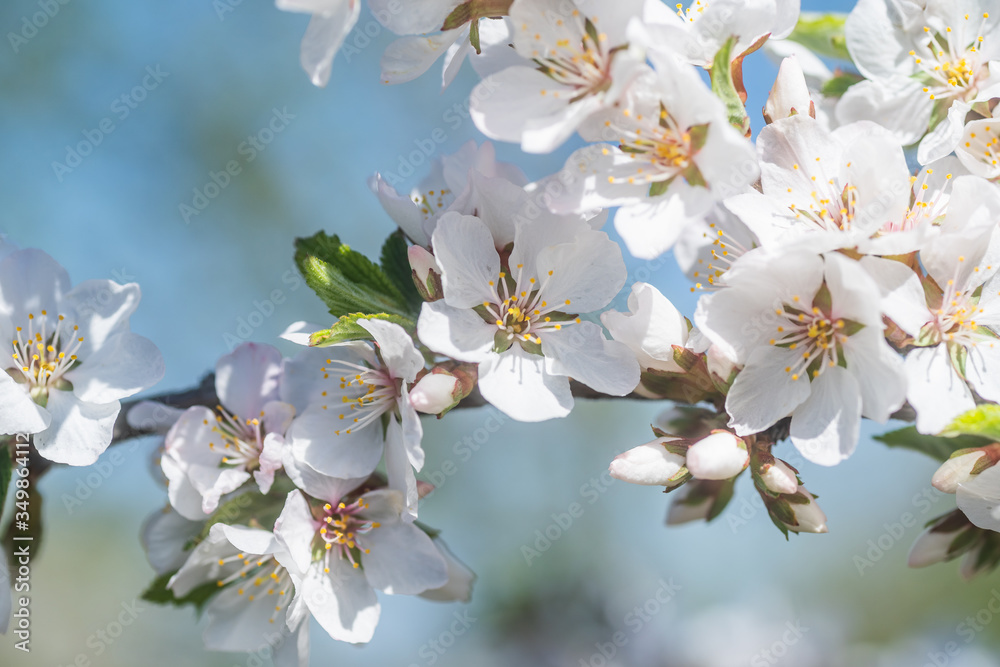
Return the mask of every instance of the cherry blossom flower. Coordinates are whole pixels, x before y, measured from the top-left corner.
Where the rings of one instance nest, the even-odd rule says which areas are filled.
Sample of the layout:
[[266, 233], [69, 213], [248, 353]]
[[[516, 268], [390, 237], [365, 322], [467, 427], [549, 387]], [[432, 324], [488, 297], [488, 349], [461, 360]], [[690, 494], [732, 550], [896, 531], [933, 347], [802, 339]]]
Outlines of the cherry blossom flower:
[[374, 319], [360, 319], [357, 323], [372, 335], [376, 346], [356, 342], [322, 348], [309, 348], [285, 364], [282, 395], [300, 411], [288, 431], [287, 439], [296, 460], [323, 474], [342, 479], [363, 478], [375, 470], [384, 453], [390, 486], [404, 494], [409, 519], [416, 517], [417, 489], [414, 469], [421, 470], [425, 455], [421, 447], [422, 427], [416, 410], [409, 400], [409, 388], [424, 365], [423, 358], [404, 329], [396, 324]]
[[477, 194], [483, 187], [474, 190], [475, 176], [482, 176], [485, 184], [498, 179], [523, 188], [528, 182], [522, 171], [512, 164], [497, 161], [494, 146], [488, 140], [479, 145], [474, 141], [468, 141], [454, 154], [443, 156], [433, 162], [430, 174], [407, 196], [400, 195], [394, 188], [398, 177], [392, 174], [376, 173], [369, 182], [370, 188], [376, 193], [384, 210], [415, 244], [427, 247], [438, 218], [446, 212], [455, 211], [473, 215], [481, 202]]
[[722, 103], [710, 92], [693, 67], [671, 55], [653, 58], [656, 71], [638, 79], [627, 92], [620, 106], [596, 113], [581, 125], [580, 134], [588, 140], [615, 140], [618, 144], [595, 144], [576, 151], [567, 161], [559, 178], [569, 184], [564, 194], [553, 201], [551, 208], [562, 213], [621, 205], [614, 217], [615, 226], [633, 256], [652, 259], [671, 247], [686, 227], [706, 214], [717, 200], [740, 192], [757, 179], [758, 170], [752, 145], [728, 123]]
[[751, 191], [729, 198], [724, 204], [750, 228], [764, 247], [799, 245], [819, 252], [840, 248], [852, 248], [862, 253], [897, 254], [914, 251], [931, 235], [933, 222], [943, 213], [951, 185], [953, 161], [925, 168], [916, 178], [911, 176], [901, 144], [879, 126], [869, 122], [858, 122], [829, 132], [809, 116], [797, 115], [771, 123], [759, 133], [757, 144], [761, 167], [761, 192]]
[[836, 252], [820, 256], [796, 252], [775, 255], [758, 252], [745, 255], [730, 272], [729, 287], [701, 297], [695, 317], [699, 329], [738, 363], [744, 364], [728, 394], [725, 406], [737, 435], [746, 436], [761, 432], [790, 414], [791, 441], [807, 459], [822, 465], [833, 465], [848, 457], [856, 447], [862, 415], [883, 424], [903, 402], [906, 389], [901, 360], [883, 339], [879, 287], [857, 263]]
[[478, 364], [479, 388], [485, 398], [507, 414], [521, 421], [538, 421], [567, 415], [573, 405], [569, 375], [598, 391], [621, 396], [633, 390], [639, 381], [639, 368], [627, 345], [605, 339], [599, 326], [578, 317], [606, 306], [622, 287], [626, 274], [619, 247], [605, 235], [574, 219], [542, 223], [527, 221], [514, 225], [512, 249], [501, 258], [496, 247], [505, 247], [486, 224], [489, 219], [504, 234], [498, 220], [450, 213], [440, 219], [431, 242], [442, 271], [444, 299], [423, 305], [418, 324], [419, 339], [432, 350], [460, 361]]
[[206, 407], [193, 407], [184, 412], [167, 434], [161, 466], [170, 483], [168, 489], [171, 504], [185, 519], [198, 520], [214, 512], [223, 496], [236, 490], [253, 477], [262, 493], [267, 494], [274, 480], [275, 472], [281, 469], [285, 434], [295, 414], [295, 407], [279, 400], [279, 385], [282, 363], [280, 352], [271, 346], [245, 342], [216, 364], [216, 391], [221, 403], [214, 411]]
[[[294, 568], [294, 561], [270, 531], [218, 523], [213, 525], [205, 539], [195, 547], [184, 564], [167, 584], [177, 598], [183, 598], [200, 586], [216, 584], [220, 590], [206, 605], [205, 612], [208, 622], [204, 634], [205, 647], [210, 650], [230, 652], [257, 652], [269, 646], [276, 667], [307, 667], [309, 663], [309, 626], [304, 607], [299, 600], [289, 568]], [[269, 636], [281, 634], [283, 641], [268, 641]]]
[[615, 104], [635, 77], [646, 68], [641, 52], [629, 46], [626, 29], [629, 20], [640, 12], [642, 0], [514, 0], [509, 15], [513, 31], [512, 42], [516, 53], [535, 64], [509, 67], [485, 79], [471, 94], [470, 112], [477, 127], [491, 139], [519, 143], [526, 152], [545, 153], [552, 151], [570, 137], [579, 125], [592, 114]]
[[109, 280], [88, 280], [72, 288], [68, 274], [53, 258], [38, 249], [12, 251], [0, 261], [0, 336], [11, 343], [0, 377], [0, 434], [32, 433], [34, 446], [44, 458], [71, 465], [90, 465], [111, 443], [113, 427], [120, 409], [119, 401], [155, 384], [165, 374], [161, 354], [152, 342], [129, 331], [129, 319], [142, 297], [138, 284], [121, 285]]
[[[961, 132], [968, 104], [983, 95], [990, 96], [1000, 82], [994, 61], [1000, 56], [1000, 39], [996, 38], [997, 14], [989, 15], [995, 4], [986, 0], [971, 0], [965, 3], [956, 3], [949, 0], [931, 0], [921, 4], [909, 3], [905, 12], [888, 0], [860, 0], [848, 17], [845, 27], [847, 47], [859, 71], [868, 79], [850, 87], [838, 103], [837, 116], [842, 123], [865, 119], [881, 123], [892, 131], [902, 144], [909, 145], [921, 140], [918, 153], [919, 162], [926, 164], [950, 152]], [[948, 111], [954, 104], [959, 111], [953, 114]]]
[[344, 497], [352, 485], [311, 474], [306, 487], [318, 501], [314, 506], [301, 491], [291, 491], [274, 528], [278, 543], [288, 552], [296, 588], [296, 604], [302, 604], [333, 639], [355, 643], [367, 642], [372, 638], [381, 611], [374, 589], [391, 594], [413, 595], [441, 588], [449, 582], [449, 565], [428, 536], [416, 526], [402, 519], [406, 501], [401, 493], [388, 489], [370, 491], [353, 499]]
[[[979, 220], [971, 219], [963, 229], [939, 235], [921, 251], [920, 258], [932, 281], [926, 291], [919, 277], [905, 264], [887, 259], [865, 258], [861, 263], [882, 289], [882, 308], [902, 330], [914, 338], [917, 346], [906, 355], [905, 367], [908, 380], [907, 399], [917, 411], [916, 427], [923, 433], [938, 433], [960, 414], [976, 406], [970, 384], [982, 398], [992, 401], [1000, 400], [1000, 342], [986, 327], [1000, 325], [1000, 280], [995, 277], [1000, 266], [996, 257], [995, 219], [986, 206], [973, 213]], [[948, 223], [967, 218], [961, 209], [973, 203], [972, 196], [964, 197], [966, 184], [975, 184], [973, 179], [957, 184], [960, 199], [956, 199], [949, 212]]]

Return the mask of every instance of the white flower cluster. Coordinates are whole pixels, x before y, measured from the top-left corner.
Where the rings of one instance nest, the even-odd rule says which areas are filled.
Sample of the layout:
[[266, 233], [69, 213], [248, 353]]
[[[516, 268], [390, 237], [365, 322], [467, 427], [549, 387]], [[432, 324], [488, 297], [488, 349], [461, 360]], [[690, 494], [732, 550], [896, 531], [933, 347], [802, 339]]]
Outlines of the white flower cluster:
[[[978, 406], [1000, 401], [1000, 285], [996, 226], [1000, 215], [999, 16], [991, 16], [992, 2], [861, 0], [843, 24], [839, 57], [852, 63], [859, 74], [830, 69], [796, 39], [797, 1], [696, 2], [686, 8], [654, 1], [546, 0], [370, 3], [377, 20], [404, 37], [382, 59], [386, 83], [412, 79], [446, 51], [445, 86], [470, 54], [483, 80], [470, 95], [470, 114], [483, 134], [531, 152], [551, 152], [576, 132], [590, 144], [572, 154], [559, 174], [531, 186], [496, 165], [488, 148], [442, 160], [436, 180], [408, 201], [379, 176], [373, 184], [388, 211], [413, 242], [410, 265], [426, 286], [417, 335], [431, 351], [477, 366], [481, 395], [515, 418], [532, 421], [565, 415], [573, 404], [566, 375], [601, 393], [623, 395], [635, 385], [632, 357], [642, 366], [638, 395], [714, 404], [723, 419], [689, 439], [671, 432], [616, 459], [611, 469], [624, 480], [673, 486], [695, 479], [694, 495], [707, 509], [713, 483], [732, 479], [749, 466], [776, 522], [788, 528], [826, 530], [825, 519], [797, 482], [776, 483], [770, 447], [787, 436], [808, 462], [833, 466], [853, 454], [863, 417], [879, 423], [909, 415], [919, 435], [937, 435]], [[635, 257], [652, 258], [671, 248], [702, 294], [691, 326], [653, 286], [634, 284], [628, 313], [606, 312], [601, 317], [613, 340], [578, 316], [605, 308], [625, 281], [616, 247], [596, 229], [610, 207], [620, 236]], [[978, 529], [1000, 529], [999, 491], [987, 471], [997, 459], [985, 446], [958, 454], [965, 477], [955, 483], [964, 512]], [[742, 60], [770, 39], [766, 50], [785, 57], [763, 113], [767, 124], [752, 144], [743, 105]], [[710, 90], [697, 68], [709, 71]]]
[[[863, 421], [911, 420], [915, 425], [878, 437], [943, 459], [932, 484], [956, 496], [959, 509], [934, 521], [910, 552], [913, 567], [964, 556], [963, 574], [971, 576], [1000, 564], [1000, 197], [1000, 28], [988, 2], [862, 0], [845, 20], [800, 18], [797, 0], [698, 0], [686, 8], [653, 0], [368, 0], [373, 17], [398, 36], [381, 59], [385, 83], [409, 82], [444, 57], [442, 84], [448, 86], [468, 58], [482, 79], [470, 94], [470, 115], [484, 136], [547, 154], [577, 135], [583, 143], [557, 173], [533, 183], [514, 165], [498, 162], [492, 144], [471, 142], [437, 161], [420, 186], [402, 194], [395, 174], [375, 174], [369, 185], [396, 226], [376, 264], [324, 233], [296, 241], [296, 264], [337, 321], [329, 328], [298, 322], [283, 337], [308, 347], [290, 360], [270, 346], [247, 342], [219, 361], [214, 375], [218, 405], [189, 407], [167, 432], [161, 461], [171, 507], [148, 522], [143, 539], [160, 580], [147, 599], [206, 605], [209, 649], [253, 651], [277, 627], [276, 663], [307, 665], [309, 617], [338, 641], [369, 642], [381, 612], [375, 590], [446, 600], [467, 600], [474, 577], [417, 518], [419, 501], [431, 487], [415, 478], [425, 462], [419, 413], [442, 415], [457, 406], [490, 403], [517, 421], [535, 422], [569, 415], [576, 397], [625, 396], [674, 402], [653, 428], [656, 439], [615, 457], [610, 474], [625, 481], [676, 490], [668, 523], [715, 518], [723, 511], [738, 477], [748, 471], [771, 519], [782, 532], [827, 532], [827, 519], [791, 464], [771, 453], [786, 438], [805, 462], [831, 467], [853, 455]], [[1, 377], [0, 426], [5, 433], [30, 432], [41, 455], [69, 464], [89, 464], [108, 445], [121, 399], [154, 383], [163, 372], [155, 347], [127, 330], [139, 288], [92, 281], [71, 289], [63, 271], [42, 252], [0, 247], [0, 328], [13, 342], [13, 363]], [[315, 85], [324, 85], [362, 10], [360, 0], [277, 0], [278, 8], [312, 14], [301, 62]], [[608, 217], [633, 257], [654, 258], [671, 249], [700, 299], [690, 321], [651, 284], [632, 282], [627, 313], [608, 309], [629, 279], [620, 245], [601, 229]], [[752, 141], [742, 73], [744, 58], [762, 47], [782, 62], [763, 112], [764, 127]], [[820, 55], [848, 67], [831, 71]]]

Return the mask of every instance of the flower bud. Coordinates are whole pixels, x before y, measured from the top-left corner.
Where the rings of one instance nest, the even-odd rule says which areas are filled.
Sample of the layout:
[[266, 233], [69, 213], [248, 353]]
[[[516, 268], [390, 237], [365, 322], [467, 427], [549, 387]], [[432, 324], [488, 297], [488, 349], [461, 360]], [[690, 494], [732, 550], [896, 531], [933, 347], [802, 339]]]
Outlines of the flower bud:
[[796, 474], [789, 466], [779, 459], [774, 459], [774, 464], [765, 464], [761, 467], [760, 478], [765, 487], [770, 491], [777, 494], [794, 494], [797, 490], [799, 485]]
[[639, 446], [620, 454], [611, 462], [609, 469], [611, 476], [617, 479], [634, 484], [660, 486], [670, 486], [677, 482], [675, 477], [684, 470], [684, 457], [667, 449], [665, 444], [677, 439], [666, 437]]
[[932, 526], [919, 535], [912, 546], [908, 558], [908, 566], [912, 568], [920, 568], [948, 560], [948, 552], [958, 532], [947, 533], [934, 531]]
[[792, 55], [785, 58], [780, 65], [778, 74], [763, 110], [764, 119], [769, 124], [796, 114], [804, 114], [815, 118], [815, 110], [809, 92], [805, 77], [796, 57]]
[[749, 455], [746, 445], [742, 439], [727, 431], [719, 430], [697, 442], [688, 449], [686, 457], [686, 465], [694, 478], [709, 480], [721, 480], [733, 478], [744, 470], [749, 462]]
[[422, 298], [426, 301], [435, 301], [443, 298], [443, 291], [441, 279], [442, 272], [433, 255], [423, 247], [418, 245], [414, 245], [409, 247], [407, 252], [412, 274], [415, 285]]
[[474, 572], [453, 554], [444, 542], [440, 538], [434, 537], [433, 542], [443, 557], [447, 565], [448, 581], [440, 588], [425, 591], [419, 595], [426, 599], [437, 601], [448, 602], [454, 601], [467, 602], [471, 599], [472, 589], [476, 576]]
[[794, 515], [795, 523], [786, 523], [788, 530], [798, 533], [806, 532], [811, 533], [828, 533], [827, 522], [827, 517], [815, 501], [814, 496], [801, 486], [793, 497], [802, 502], [794, 502], [790, 504]]
[[967, 480], [982, 470], [976, 470], [977, 464], [986, 454], [982, 449], [976, 449], [966, 453], [957, 453], [941, 465], [932, 477], [932, 485], [941, 492], [952, 494], [956, 493], [959, 485]]
[[458, 378], [446, 372], [437, 373], [433, 372], [427, 374], [416, 383], [410, 391], [409, 396], [410, 403], [417, 411], [428, 414], [439, 414], [451, 408], [461, 397], [461, 384]]

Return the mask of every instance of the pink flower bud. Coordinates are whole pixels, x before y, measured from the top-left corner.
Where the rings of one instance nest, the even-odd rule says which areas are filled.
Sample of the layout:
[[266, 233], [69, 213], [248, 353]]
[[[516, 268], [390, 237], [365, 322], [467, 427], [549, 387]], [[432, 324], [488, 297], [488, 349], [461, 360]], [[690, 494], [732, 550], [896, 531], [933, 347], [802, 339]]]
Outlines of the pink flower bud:
[[609, 469], [611, 476], [617, 479], [634, 484], [661, 486], [667, 486], [671, 484], [670, 480], [684, 467], [684, 457], [667, 450], [664, 444], [676, 438], [661, 438], [621, 453], [611, 462]]
[[692, 445], [687, 451], [686, 464], [694, 478], [710, 480], [721, 480], [733, 478], [745, 469], [749, 462], [749, 455], [744, 441], [728, 431], [717, 431]]
[[794, 494], [798, 488], [798, 482], [796, 474], [789, 466], [779, 459], [775, 459], [774, 463], [763, 466], [760, 475], [762, 481], [764, 485], [769, 491], [779, 494]]
[[934, 474], [932, 478], [932, 485], [941, 492], [955, 494], [960, 484], [969, 480], [972, 476], [973, 470], [980, 458], [986, 455], [982, 450], [975, 450], [971, 452], [954, 456], [943, 463]]
[[428, 373], [414, 385], [409, 394], [410, 403], [417, 411], [429, 414], [438, 414], [453, 406], [460, 395], [461, 389], [459, 379], [449, 373]]

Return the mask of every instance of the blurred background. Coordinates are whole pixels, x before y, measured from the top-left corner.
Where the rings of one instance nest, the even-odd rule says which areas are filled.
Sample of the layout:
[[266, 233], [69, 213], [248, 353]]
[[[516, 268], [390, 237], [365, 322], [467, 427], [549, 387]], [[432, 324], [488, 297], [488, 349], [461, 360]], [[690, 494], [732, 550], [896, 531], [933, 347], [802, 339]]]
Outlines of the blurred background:
[[[167, 3], [7, 0], [0, 5], [0, 141], [0, 228], [22, 245], [42, 248], [64, 264], [74, 281], [98, 277], [139, 282], [145, 294], [132, 329], [156, 341], [167, 362], [167, 375], [155, 392], [190, 387], [234, 344], [245, 338], [271, 343], [291, 321], [329, 319], [319, 300], [295, 277], [291, 241], [324, 228], [362, 252], [375, 254], [393, 226], [365, 185], [375, 170], [399, 172], [401, 159], [439, 127], [448, 137], [435, 156], [481, 137], [461, 113], [476, 78], [469, 68], [441, 95], [437, 67], [419, 81], [393, 88], [379, 85], [379, 55], [392, 38], [366, 11], [348, 41], [353, 53], [338, 55], [328, 88], [312, 88], [298, 64], [299, 44], [309, 19], [253, 0], [177, 0]], [[987, 604], [1000, 596], [1000, 577], [963, 584], [953, 563], [915, 572], [904, 567], [908, 549], [924, 522], [954, 507], [953, 498], [929, 493], [934, 462], [909, 452], [891, 451], [867, 437], [851, 459], [832, 470], [806, 464], [800, 470], [829, 517], [830, 535], [781, 538], [744, 478], [727, 512], [713, 523], [667, 529], [663, 523], [669, 499], [655, 490], [600, 479], [613, 455], [650, 439], [649, 425], [664, 405], [616, 402], [587, 404], [558, 423], [493, 425], [489, 410], [459, 410], [442, 422], [426, 421], [424, 478], [440, 483], [420, 514], [480, 576], [472, 603], [466, 606], [384, 596], [382, 621], [370, 646], [336, 644], [313, 626], [312, 665], [504, 665], [697, 667], [996, 666], [1000, 624]], [[150, 464], [157, 443], [151, 439], [118, 448], [124, 455], [87, 469], [56, 469], [43, 480], [45, 544], [32, 563], [32, 653], [15, 651], [12, 637], [0, 638], [0, 665], [119, 666], [182, 664], [216, 666], [269, 664], [252, 656], [205, 653], [194, 612], [137, 602], [133, 622], [114, 638], [116, 620], [153, 578], [137, 538], [142, 520], [166, 502]], [[632, 279], [653, 282], [690, 316], [696, 299], [670, 257], [651, 263], [629, 260]], [[758, 52], [746, 61], [754, 130], [777, 68]], [[538, 178], [558, 170], [574, 145], [549, 156], [523, 156], [516, 147], [498, 146], [498, 153]], [[195, 215], [181, 211], [233, 159], [242, 170]], [[252, 160], [241, 144], [267, 126], [277, 112], [289, 121]], [[804, 9], [848, 11], [851, 2], [803, 2]], [[40, 29], [27, 27], [47, 2], [58, 9]], [[556, 521], [575, 502], [584, 510], [565, 530]], [[94, 145], [86, 156], [67, 153], [84, 140]], [[406, 182], [414, 185], [427, 169], [423, 164]], [[918, 526], [901, 526], [907, 514]]]

